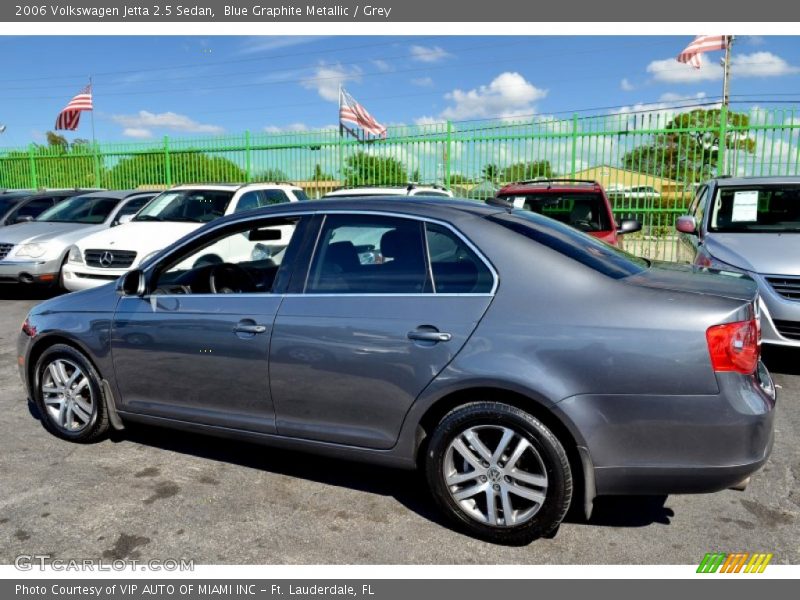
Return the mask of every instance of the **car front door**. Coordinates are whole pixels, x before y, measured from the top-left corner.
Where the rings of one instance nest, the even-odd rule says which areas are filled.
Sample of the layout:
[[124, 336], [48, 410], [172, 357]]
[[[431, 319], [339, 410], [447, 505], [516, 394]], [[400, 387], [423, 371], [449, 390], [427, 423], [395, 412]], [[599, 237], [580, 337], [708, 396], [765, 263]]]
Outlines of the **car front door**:
[[[141, 296], [123, 296], [119, 301], [112, 328], [111, 345], [121, 407], [124, 411], [211, 425], [269, 433], [275, 432], [274, 413], [268, 378], [268, 352], [274, 319], [282, 298], [280, 291], [291, 271], [294, 236], [303, 219], [267, 219], [261, 218], [227, 227], [167, 256], [152, 268], [148, 292]], [[276, 255], [266, 256], [259, 248], [266, 241], [275, 241], [278, 235], [290, 237], [284, 241], [289, 246]], [[236, 248], [236, 255], [228, 254], [231, 248]], [[248, 253], [241, 249], [249, 244]]]
[[472, 333], [491, 302], [496, 284], [495, 272], [466, 239], [449, 226], [416, 219], [385, 215], [332, 213], [323, 217], [308, 271], [282, 303], [274, 325], [270, 354], [270, 382], [280, 435], [374, 448], [388, 448], [395, 445], [405, 414], [419, 394], [456, 355]]

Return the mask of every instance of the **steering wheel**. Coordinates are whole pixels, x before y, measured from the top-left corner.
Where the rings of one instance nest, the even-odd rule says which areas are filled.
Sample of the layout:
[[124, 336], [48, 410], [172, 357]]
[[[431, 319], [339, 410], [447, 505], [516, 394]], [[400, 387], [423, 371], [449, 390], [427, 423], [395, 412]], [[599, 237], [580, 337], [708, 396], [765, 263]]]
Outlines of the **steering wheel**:
[[572, 226], [578, 228], [582, 231], [600, 231], [599, 227], [594, 223], [588, 220], [578, 220], [571, 223]]
[[212, 267], [209, 273], [209, 285], [211, 292], [216, 294], [247, 293], [256, 291], [256, 283], [248, 272], [243, 268], [238, 265], [230, 263], [222, 263]]

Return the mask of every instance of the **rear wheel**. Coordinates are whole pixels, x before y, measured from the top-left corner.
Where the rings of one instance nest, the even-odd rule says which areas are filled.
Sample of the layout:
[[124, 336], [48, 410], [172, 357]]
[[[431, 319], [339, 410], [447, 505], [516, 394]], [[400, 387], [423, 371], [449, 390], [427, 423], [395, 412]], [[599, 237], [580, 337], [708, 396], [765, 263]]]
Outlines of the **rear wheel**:
[[42, 418], [42, 422], [46, 429], [58, 437], [76, 442], [92, 442], [103, 436], [109, 428], [108, 416], [102, 392], [100, 376], [85, 356], [70, 346], [58, 344], [47, 349], [38, 360], [36, 367], [36, 377], [35, 402]]
[[488, 402], [476, 402], [457, 408], [445, 416], [432, 435], [426, 454], [425, 468], [427, 479], [436, 501], [448, 516], [469, 533], [492, 542], [511, 544], [525, 544], [555, 531], [568, 510], [572, 493], [572, 477], [568, 459], [562, 444], [545, 425], [528, 413], [507, 404]]

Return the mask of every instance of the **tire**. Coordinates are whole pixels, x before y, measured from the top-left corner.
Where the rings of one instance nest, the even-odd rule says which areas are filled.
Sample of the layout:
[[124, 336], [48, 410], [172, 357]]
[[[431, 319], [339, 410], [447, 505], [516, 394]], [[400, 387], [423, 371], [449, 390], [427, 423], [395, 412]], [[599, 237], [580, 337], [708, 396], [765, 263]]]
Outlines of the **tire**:
[[444, 512], [459, 528], [472, 535], [490, 542], [511, 545], [525, 545], [538, 538], [554, 534], [569, 509], [573, 487], [573, 480], [566, 451], [558, 439], [543, 423], [524, 411], [506, 404], [494, 402], [476, 402], [458, 407], [446, 415], [435, 429], [426, 450], [424, 465], [427, 480], [435, 500]]
[[[57, 344], [45, 350], [36, 363], [34, 379], [34, 402], [39, 412], [43, 426], [52, 434], [63, 439], [78, 443], [91, 443], [100, 439], [109, 431], [109, 421], [100, 376], [90, 362], [82, 353], [70, 346]], [[63, 384], [65, 380], [69, 383], [71, 378], [72, 382], [69, 388]]]

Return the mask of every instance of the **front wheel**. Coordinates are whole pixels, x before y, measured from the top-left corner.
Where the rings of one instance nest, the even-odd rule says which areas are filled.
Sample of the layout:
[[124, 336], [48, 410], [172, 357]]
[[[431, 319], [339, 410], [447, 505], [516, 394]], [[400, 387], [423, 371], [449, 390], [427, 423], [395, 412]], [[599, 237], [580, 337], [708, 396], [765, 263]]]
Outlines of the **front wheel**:
[[97, 440], [107, 432], [109, 427], [108, 416], [101, 387], [101, 378], [87, 358], [80, 352], [70, 346], [58, 344], [46, 349], [37, 362], [34, 398], [43, 424], [47, 430], [57, 436], [70, 441], [87, 443]]
[[425, 467], [427, 479], [435, 500], [448, 516], [471, 535], [493, 542], [515, 545], [526, 544], [555, 530], [563, 519], [570, 505], [573, 484], [569, 462], [562, 444], [544, 424], [526, 412], [510, 405], [492, 402], [475, 402], [455, 409], [445, 416], [433, 433], [426, 452]]

